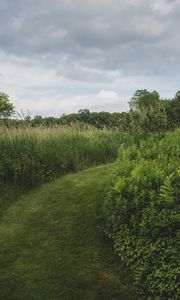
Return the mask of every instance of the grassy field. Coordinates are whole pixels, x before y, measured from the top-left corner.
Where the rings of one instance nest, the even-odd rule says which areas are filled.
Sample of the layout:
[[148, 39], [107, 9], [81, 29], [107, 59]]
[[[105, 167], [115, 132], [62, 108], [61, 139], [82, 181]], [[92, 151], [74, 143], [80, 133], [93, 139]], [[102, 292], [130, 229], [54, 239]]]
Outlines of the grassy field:
[[51, 183], [48, 183], [37, 189], [28, 193], [19, 199], [6, 210], [0, 220], [0, 300], [55, 300], [59, 299], [64, 300], [114, 300], [130, 300], [141, 299], [141, 297], [135, 293], [128, 279], [127, 270], [122, 267], [119, 261], [113, 254], [112, 248], [108, 241], [103, 238], [98, 229], [99, 223], [98, 208], [102, 201], [104, 193], [104, 188], [113, 167], [111, 164], [105, 166], [101, 166], [72, 175], [65, 176]]
[[[52, 300], [61, 299], [68, 300], [85, 299], [90, 300], [127, 299], [141, 299], [132, 287], [132, 283], [145, 294], [154, 299], [177, 299], [178, 281], [178, 263], [179, 189], [179, 143], [180, 133], [178, 129], [174, 132], [146, 134], [139, 132], [130, 133], [104, 130], [84, 129], [78, 127], [38, 128], [13, 129], [0, 128], [0, 290], [0, 300], [43, 299]], [[102, 234], [107, 233], [107, 240]], [[114, 249], [119, 258], [113, 254]], [[126, 271], [125, 264], [131, 272]], [[114, 165], [107, 164], [116, 161]], [[93, 170], [88, 168], [94, 166]]]
[[73, 127], [43, 128], [25, 128], [19, 129], [11, 128], [9, 129], [0, 127], [0, 209], [8, 207], [21, 193], [30, 189], [44, 182], [50, 181], [61, 175], [74, 172], [96, 165], [114, 161], [118, 153], [119, 145], [123, 142], [127, 135], [122, 133], [107, 131], [101, 131], [93, 129], [83, 130], [78, 127], [74, 126]]

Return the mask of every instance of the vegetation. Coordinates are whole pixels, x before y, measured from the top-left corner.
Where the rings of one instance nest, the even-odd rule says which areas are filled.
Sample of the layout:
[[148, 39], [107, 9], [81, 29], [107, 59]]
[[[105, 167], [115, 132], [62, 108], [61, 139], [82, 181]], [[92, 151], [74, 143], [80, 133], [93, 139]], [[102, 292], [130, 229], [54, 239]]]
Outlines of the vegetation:
[[104, 212], [106, 220], [106, 234], [113, 240], [115, 251], [126, 264], [133, 271], [135, 283], [143, 290], [148, 292], [155, 299], [178, 299], [179, 291], [178, 279], [179, 273], [178, 265], [179, 261], [178, 249], [179, 250], [178, 230], [180, 223], [180, 209], [179, 205], [180, 193], [180, 178], [179, 159], [180, 131], [176, 130], [175, 132], [167, 133], [163, 139], [158, 140], [156, 136], [152, 136], [147, 139], [139, 142], [128, 147], [121, 147], [117, 164], [117, 168], [109, 187], [104, 206]]
[[160, 100], [160, 96], [159, 95], [156, 91], [150, 92], [146, 90], [138, 90], [131, 99], [130, 103], [129, 101], [131, 112], [132, 118], [134, 122], [135, 127], [140, 127], [143, 131], [148, 132], [157, 132], [167, 130], [168, 126], [167, 118], [167, 114], [165, 110], [164, 102]]
[[61, 127], [57, 128], [45, 128], [7, 129], [1, 128], [2, 130], [0, 137], [0, 197], [1, 195], [0, 207], [7, 206], [10, 201], [16, 198], [19, 193], [46, 181], [50, 181], [60, 175], [75, 171], [95, 165], [113, 161], [117, 156], [119, 145], [125, 140], [127, 135], [115, 132], [92, 130], [82, 130], [77, 127], [70, 128]]
[[88, 300], [113, 300], [122, 299], [131, 300], [142, 299], [135, 292], [128, 280], [130, 276], [113, 254], [111, 245], [103, 237], [98, 230], [98, 219], [97, 210], [101, 200], [108, 177], [112, 169], [112, 165], [108, 165], [95, 168], [72, 175], [65, 176], [57, 180], [29, 193], [18, 200], [6, 211], [1, 219], [0, 226], [0, 260], [1, 264], [0, 273], [0, 299], [5, 300], [22, 300], [26, 299], [51, 300], [83, 299]]
[[14, 111], [14, 107], [12, 103], [10, 102], [9, 97], [7, 94], [0, 92], [0, 118], [4, 118], [5, 119], [13, 115]]
[[[173, 99], [161, 99], [157, 91], [138, 90], [129, 101], [130, 111], [121, 113], [91, 112], [87, 109], [82, 109], [76, 114], [64, 115], [58, 118], [37, 116], [33, 118], [27, 116], [22, 119], [11, 118], [15, 109], [6, 94], [0, 93], [0, 205], [2, 218], [0, 254], [3, 270], [0, 276], [2, 299], [38, 299], [58, 299], [130, 299], [137, 299], [131, 288], [123, 281], [124, 273], [119, 261], [119, 269], [114, 261], [110, 262], [111, 255], [107, 243], [101, 239], [96, 227], [102, 225], [103, 231], [112, 241], [116, 253], [132, 272], [136, 286], [151, 299], [178, 299], [179, 292], [178, 279], [178, 233], [180, 217], [179, 203], [180, 191], [179, 147], [180, 143], [180, 91], [177, 92]], [[44, 182], [50, 181], [61, 175], [74, 172], [93, 166], [117, 160], [114, 166], [104, 166], [80, 174], [67, 176], [19, 198], [22, 193]], [[44, 284], [47, 284], [46, 295], [44, 291]], [[108, 176], [103, 176], [105, 171]]]
[[38, 115], [32, 118], [28, 115], [22, 119], [12, 119], [5, 123], [7, 126], [24, 127], [28, 126], [31, 127], [51, 127], [64, 125], [67, 126], [74, 126], [75, 123], [84, 128], [90, 125], [101, 130], [106, 129], [117, 129], [121, 131], [133, 131], [139, 129], [148, 132], [153, 132], [171, 130], [180, 126], [180, 91], [177, 92], [173, 99], [161, 99], [157, 91], [150, 92], [146, 90], [137, 90], [129, 102], [130, 106], [129, 112], [116, 112], [112, 113], [106, 112], [91, 112], [87, 109], [82, 109], [77, 113], [73, 113], [68, 115], [64, 115], [60, 117], [43, 117]]

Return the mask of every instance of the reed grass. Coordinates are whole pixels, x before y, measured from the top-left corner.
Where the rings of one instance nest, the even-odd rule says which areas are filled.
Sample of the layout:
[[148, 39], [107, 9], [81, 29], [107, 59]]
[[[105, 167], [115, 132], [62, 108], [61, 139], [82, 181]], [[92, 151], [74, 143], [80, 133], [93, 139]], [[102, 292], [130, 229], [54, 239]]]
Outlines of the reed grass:
[[124, 133], [105, 131], [100, 131], [92, 128], [87, 130], [83, 130], [76, 126], [72, 127], [66, 127], [62, 126], [57, 128], [24, 128], [20, 129], [12, 128], [0, 128], [0, 194], [1, 198], [6, 197], [6, 193], [11, 191], [14, 196], [18, 193], [38, 185], [41, 183], [52, 180], [58, 176], [68, 173], [77, 171], [94, 165], [103, 164], [107, 162], [111, 162], [116, 159], [118, 152], [119, 145], [123, 142], [126, 137]]

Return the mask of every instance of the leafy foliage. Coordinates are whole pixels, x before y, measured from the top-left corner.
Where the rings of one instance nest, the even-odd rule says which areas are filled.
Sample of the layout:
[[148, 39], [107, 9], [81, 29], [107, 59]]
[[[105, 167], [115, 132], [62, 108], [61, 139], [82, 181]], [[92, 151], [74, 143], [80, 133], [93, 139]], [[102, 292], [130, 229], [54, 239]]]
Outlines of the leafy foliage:
[[137, 110], [143, 113], [151, 112], [158, 108], [160, 103], [160, 98], [159, 94], [155, 91], [151, 92], [149, 92], [145, 89], [146, 90], [137, 90], [134, 95], [131, 99], [129, 103], [132, 110]]
[[[43, 182], [51, 180], [60, 175], [70, 172], [74, 172], [86, 167], [112, 161], [117, 158], [119, 146], [119, 156], [116, 171], [111, 181], [104, 205], [104, 215], [107, 222], [105, 231], [108, 236], [113, 239], [115, 250], [121, 258], [132, 270], [135, 282], [139, 287], [155, 299], [177, 299], [178, 291], [178, 239], [179, 217], [180, 181], [179, 156], [180, 132], [178, 128], [175, 132], [165, 133], [169, 129], [177, 129], [180, 124], [180, 92], [177, 92], [173, 99], [161, 99], [157, 91], [138, 90], [131, 99], [129, 112], [114, 113], [104, 112], [91, 112], [87, 109], [82, 109], [77, 113], [62, 116], [58, 118], [37, 116], [32, 119], [29, 115], [22, 119], [0, 120], [7, 128], [0, 126], [0, 195], [1, 199], [0, 206], [7, 205], [7, 200], [9, 193], [14, 200], [16, 194]], [[12, 115], [14, 108], [7, 95], [0, 93], [0, 118], [6, 119]]]
[[9, 97], [7, 94], [0, 92], [0, 118], [7, 118], [11, 116], [14, 112], [14, 107], [12, 103], [10, 102]]
[[[145, 132], [161, 132], [179, 127], [180, 123], [180, 92], [178, 91], [173, 99], [161, 99], [157, 91], [150, 92], [146, 90], [137, 90], [129, 102], [130, 108], [129, 112], [114, 112], [112, 113], [103, 111], [99, 112], [91, 112], [87, 109], [81, 109], [76, 113], [72, 113], [67, 115], [63, 115], [59, 117], [43, 117], [37, 114], [33, 119], [29, 114], [21, 119], [12, 119], [5, 123], [7, 126], [24, 127], [28, 126], [31, 127], [51, 127], [64, 125], [67, 126], [74, 126], [74, 124], [86, 129], [90, 126], [92, 126], [101, 130], [106, 129], [114, 129], [122, 131], [130, 131], [134, 133], [138, 130]], [[8, 96], [0, 92], [0, 95], [4, 95], [6, 99], [6, 104], [11, 105], [11, 109], [13, 109], [12, 104], [7, 102]], [[10, 116], [13, 111], [9, 111], [6, 106], [6, 116]], [[0, 118], [1, 116], [1, 103], [0, 105]], [[0, 125], [4, 124], [4, 122], [0, 122]]]
[[179, 246], [178, 233], [180, 217], [179, 203], [180, 195], [180, 178], [179, 159], [180, 131], [176, 130], [175, 132], [169, 133], [161, 140], [157, 140], [157, 136], [152, 136], [136, 145], [132, 145], [127, 148], [121, 147], [116, 171], [111, 181], [108, 194], [105, 200], [104, 207], [104, 212], [106, 219], [106, 234], [113, 239], [115, 251], [121, 258], [133, 271], [135, 283], [143, 290], [148, 292], [155, 299], [177, 299], [179, 290], [178, 281], [179, 271], [178, 264], [179, 260], [178, 253]]

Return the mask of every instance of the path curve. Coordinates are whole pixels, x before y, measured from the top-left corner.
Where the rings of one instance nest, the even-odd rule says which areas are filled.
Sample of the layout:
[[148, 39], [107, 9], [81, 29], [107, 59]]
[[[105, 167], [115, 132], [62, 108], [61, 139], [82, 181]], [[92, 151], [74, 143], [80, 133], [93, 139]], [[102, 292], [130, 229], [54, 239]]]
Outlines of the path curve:
[[7, 300], [110, 300], [119, 300], [140, 299], [128, 283], [128, 277], [113, 254], [110, 243], [101, 236], [98, 227], [98, 217], [97, 213], [99, 205], [103, 200], [103, 193], [107, 178], [112, 169], [112, 165], [107, 165], [94, 168], [75, 174], [65, 176], [51, 183], [46, 184], [22, 197], [7, 210], [0, 219], [0, 300]]

